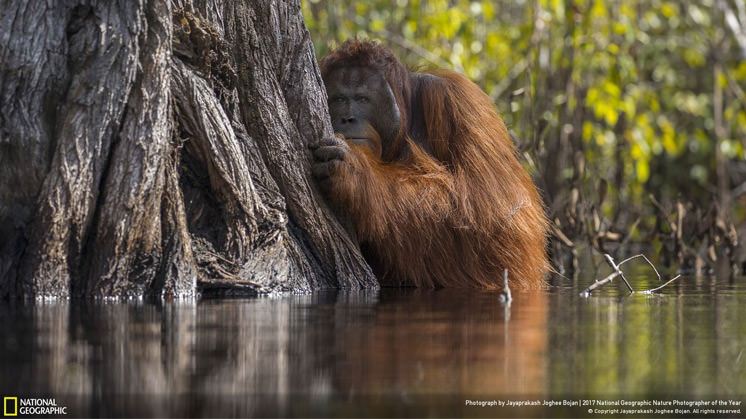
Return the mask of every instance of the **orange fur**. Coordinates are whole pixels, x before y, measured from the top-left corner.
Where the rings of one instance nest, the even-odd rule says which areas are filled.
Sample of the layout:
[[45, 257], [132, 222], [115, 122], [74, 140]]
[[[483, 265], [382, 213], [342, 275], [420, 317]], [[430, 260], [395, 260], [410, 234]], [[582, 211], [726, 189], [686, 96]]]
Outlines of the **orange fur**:
[[[383, 144], [383, 154], [378, 155], [369, 148], [350, 143], [351, 153], [331, 179], [330, 198], [348, 210], [353, 220], [366, 257], [384, 284], [398, 285], [501, 288], [501, 270], [508, 268], [512, 286], [533, 287], [541, 285], [548, 266], [545, 250], [547, 225], [540, 197], [532, 181], [516, 157], [516, 150], [505, 126], [488, 97], [475, 85], [463, 76], [447, 71], [437, 71], [416, 80], [390, 80], [390, 73], [400, 78], [401, 70], [383, 71], [395, 93], [403, 118], [400, 136], [391, 144]], [[355, 54], [334, 53], [322, 63], [322, 74], [328, 74], [335, 65], [349, 65]], [[341, 49], [357, 51], [373, 48], [371, 55], [380, 54], [381, 45], [349, 40]], [[425, 138], [413, 139], [409, 133], [411, 125], [419, 118], [425, 130]], [[414, 96], [420, 100], [421, 115], [412, 114]], [[376, 65], [360, 59], [362, 65]]]

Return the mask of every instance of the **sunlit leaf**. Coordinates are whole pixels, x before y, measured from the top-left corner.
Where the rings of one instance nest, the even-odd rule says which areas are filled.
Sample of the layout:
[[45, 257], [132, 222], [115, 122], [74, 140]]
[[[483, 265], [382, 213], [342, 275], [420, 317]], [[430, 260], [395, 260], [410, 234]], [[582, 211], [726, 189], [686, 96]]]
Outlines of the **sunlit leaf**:
[[641, 159], [636, 161], [635, 167], [637, 180], [640, 182], [646, 182], [648, 179], [650, 174], [648, 162]]
[[661, 6], [661, 14], [665, 17], [669, 19], [677, 15], [677, 10], [674, 4], [670, 2], [664, 2]]
[[384, 21], [379, 19], [380, 20], [375, 20], [371, 21], [370, 26], [371, 31], [375, 32], [379, 32], [385, 28], [385, 24]]

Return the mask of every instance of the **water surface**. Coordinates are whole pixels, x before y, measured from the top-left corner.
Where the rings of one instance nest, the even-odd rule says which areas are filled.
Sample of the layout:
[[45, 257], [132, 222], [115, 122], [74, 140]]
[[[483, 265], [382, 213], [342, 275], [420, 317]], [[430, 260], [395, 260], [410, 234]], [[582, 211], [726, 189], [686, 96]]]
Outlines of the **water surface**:
[[[514, 292], [510, 308], [498, 302], [499, 293], [468, 290], [383, 290], [379, 292], [330, 292], [288, 297], [205, 300], [193, 303], [143, 304], [69, 302], [1, 307], [0, 393], [6, 396], [50, 398], [67, 407], [68, 416], [500, 416], [607, 416], [588, 413], [588, 406], [510, 408], [487, 405], [493, 401], [547, 401], [583, 403], [587, 400], [746, 400], [746, 278], [719, 280], [708, 277], [685, 277], [654, 295], [629, 295], [616, 284], [583, 299], [578, 294], [593, 278], [574, 282], [556, 277], [546, 291]], [[657, 285], [657, 278], [636, 278], [632, 285], [643, 290]]]

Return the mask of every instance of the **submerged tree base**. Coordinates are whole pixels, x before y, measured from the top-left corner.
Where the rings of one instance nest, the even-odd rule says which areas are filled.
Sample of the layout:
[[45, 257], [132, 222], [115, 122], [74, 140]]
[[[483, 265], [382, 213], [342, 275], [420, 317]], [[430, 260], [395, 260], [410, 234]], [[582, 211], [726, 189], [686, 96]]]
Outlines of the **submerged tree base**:
[[307, 142], [331, 134], [324, 93], [313, 50], [297, 2], [230, 1], [190, 1], [92, 2], [88, 7], [64, 3], [49, 9], [18, 1], [6, 5], [7, 13], [17, 18], [0, 22], [0, 28], [9, 38], [2, 48], [7, 61], [0, 68], [0, 84], [7, 93], [0, 98], [4, 116], [0, 122], [0, 170], [4, 180], [0, 190], [0, 231], [6, 238], [0, 246], [0, 290], [3, 295], [36, 298], [63, 298], [68, 296], [190, 298], [203, 289], [234, 289], [261, 293], [281, 291], [303, 292], [321, 288], [375, 288], [378, 284], [353, 241], [309, 181]]

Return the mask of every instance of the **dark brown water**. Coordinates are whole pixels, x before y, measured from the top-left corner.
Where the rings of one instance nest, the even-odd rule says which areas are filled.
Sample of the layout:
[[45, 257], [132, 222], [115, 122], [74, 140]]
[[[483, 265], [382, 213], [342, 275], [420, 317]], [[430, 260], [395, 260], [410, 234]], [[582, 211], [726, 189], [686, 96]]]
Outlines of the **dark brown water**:
[[[738, 417], [746, 414], [746, 278], [726, 280], [686, 277], [655, 295], [628, 295], [616, 284], [585, 299], [578, 294], [591, 280], [580, 280], [578, 285], [560, 278], [546, 291], [517, 292], [509, 309], [500, 304], [497, 293], [479, 291], [384, 290], [370, 293], [340, 292], [273, 298], [210, 300], [160, 305], [138, 304], [86, 304], [79, 301], [0, 307], [0, 393], [5, 397], [52, 399], [57, 406], [64, 406], [68, 417], [91, 416], [218, 416], [222, 417], [295, 416], [566, 416], [611, 417], [599, 410], [631, 408], [627, 401], [733, 401]], [[494, 401], [555, 402], [561, 406], [488, 406]], [[632, 279], [636, 289], [653, 288], [657, 278]], [[670, 407], [690, 410], [688, 417], [720, 417], [725, 414], [692, 414], [693, 406]], [[621, 417], [668, 417], [676, 415], [636, 413]]]

